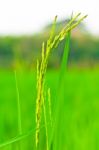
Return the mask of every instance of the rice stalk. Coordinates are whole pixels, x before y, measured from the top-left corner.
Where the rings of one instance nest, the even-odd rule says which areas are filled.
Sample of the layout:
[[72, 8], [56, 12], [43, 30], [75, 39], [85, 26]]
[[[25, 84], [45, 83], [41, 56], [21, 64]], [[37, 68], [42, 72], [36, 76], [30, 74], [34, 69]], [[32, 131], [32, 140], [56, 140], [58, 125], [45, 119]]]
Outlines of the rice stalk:
[[[80, 24], [81, 21], [87, 17], [88, 16], [84, 16], [79, 19], [78, 20], [77, 22], [76, 19], [80, 16], [80, 13], [78, 14], [70, 20], [68, 24], [61, 30], [59, 34], [54, 37], [56, 24], [57, 16], [55, 17], [51, 32], [49, 39], [48, 38], [46, 45], [44, 42], [42, 45], [42, 58], [41, 63], [40, 65], [38, 61], [37, 64], [37, 90], [36, 107], [36, 128], [37, 126], [36, 135], [36, 147], [38, 150], [39, 140], [39, 132], [41, 117], [41, 111], [43, 102], [44, 94], [44, 84], [46, 71], [48, 63], [48, 60], [51, 53], [52, 49], [56, 48], [63, 39], [65, 39], [66, 35], [79, 24]], [[75, 22], [76, 21], [76, 24]]]
[[37, 92], [36, 107], [36, 128], [37, 126], [36, 135], [36, 148], [38, 147], [39, 139], [39, 130], [40, 126], [41, 114], [41, 108], [43, 99], [44, 95], [43, 97], [44, 82], [45, 76], [47, 65], [49, 55], [50, 51], [50, 46], [54, 33], [54, 28], [56, 21], [56, 17], [55, 19], [52, 30], [49, 40], [47, 42], [46, 52], [45, 49], [45, 43], [42, 44], [42, 60], [40, 65], [40, 69], [39, 66], [39, 62], [37, 62]]

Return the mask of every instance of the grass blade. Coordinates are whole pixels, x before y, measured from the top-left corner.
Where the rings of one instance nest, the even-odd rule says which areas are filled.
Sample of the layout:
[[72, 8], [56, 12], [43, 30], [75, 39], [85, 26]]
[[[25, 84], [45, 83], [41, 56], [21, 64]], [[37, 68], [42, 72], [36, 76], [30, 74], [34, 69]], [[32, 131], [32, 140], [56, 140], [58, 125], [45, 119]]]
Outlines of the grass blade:
[[[18, 132], [20, 136], [22, 133], [22, 129], [21, 116], [21, 110], [20, 99], [18, 86], [17, 77], [16, 70], [15, 73], [15, 77], [16, 87], [17, 97], [17, 101], [18, 115]], [[18, 144], [18, 149], [21, 150], [21, 145], [20, 140]]]
[[15, 70], [15, 75], [16, 89], [17, 95], [17, 99], [18, 113], [18, 126], [19, 134], [22, 134], [22, 129], [21, 116], [21, 110], [20, 101], [19, 92], [17, 78], [16, 72]]
[[[56, 91], [58, 91], [57, 94], [58, 92], [57, 96], [56, 105], [54, 109], [55, 111], [56, 109], [54, 116], [54, 120], [53, 124], [54, 124], [53, 126], [51, 135], [49, 141], [49, 145], [51, 149], [52, 145], [54, 146], [54, 150], [56, 150], [58, 147], [58, 145], [56, 144], [60, 143], [57, 138], [59, 138], [59, 126], [60, 122], [59, 124], [60, 120], [59, 119], [61, 118], [62, 114], [60, 114], [63, 103], [64, 87], [64, 81], [66, 69], [67, 64], [68, 60], [68, 56], [70, 47], [70, 33], [69, 31], [66, 37], [66, 41], [63, 54], [61, 66], [59, 80], [58, 90]], [[57, 131], [58, 129], [58, 133]], [[54, 140], [54, 144], [53, 142]]]

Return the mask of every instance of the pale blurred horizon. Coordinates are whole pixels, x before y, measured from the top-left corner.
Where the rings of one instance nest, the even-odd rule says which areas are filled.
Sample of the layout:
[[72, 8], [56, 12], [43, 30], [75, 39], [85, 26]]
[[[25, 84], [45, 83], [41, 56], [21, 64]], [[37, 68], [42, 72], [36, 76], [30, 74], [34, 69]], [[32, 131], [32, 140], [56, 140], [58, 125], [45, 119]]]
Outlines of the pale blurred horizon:
[[52, 22], [55, 15], [57, 14], [59, 19], [60, 20], [61, 20], [70, 16], [73, 10], [74, 13], [82, 12], [82, 15], [88, 14], [88, 16], [86, 20], [84, 22], [89, 31], [93, 34], [98, 35], [99, 35], [99, 20], [97, 19], [98, 17], [99, 11], [98, 7], [99, 5], [99, 1], [97, 0], [92, 1], [88, 0], [79, 0], [81, 1], [76, 0], [72, 1], [72, 0], [67, 1], [65, 0], [52, 0], [48, 1], [44, 0], [41, 1], [37, 0], [36, 1], [30, 0], [2, 0], [4, 1], [0, 1], [0, 36], [5, 35], [16, 35], [27, 34], [31, 34], [35, 33], [39, 31], [47, 24]]

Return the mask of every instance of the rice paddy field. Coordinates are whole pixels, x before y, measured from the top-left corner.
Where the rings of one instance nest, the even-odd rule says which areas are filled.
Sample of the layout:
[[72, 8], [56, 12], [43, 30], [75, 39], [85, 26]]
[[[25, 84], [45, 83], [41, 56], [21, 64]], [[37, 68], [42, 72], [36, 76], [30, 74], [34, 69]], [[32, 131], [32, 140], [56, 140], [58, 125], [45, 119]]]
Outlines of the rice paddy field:
[[[63, 104], [58, 115], [58, 119], [57, 123], [59, 124], [59, 128], [57, 127], [56, 133], [56, 137], [58, 144], [58, 149], [61, 150], [99, 150], [99, 73], [98, 69], [93, 71], [92, 70], [86, 71], [68, 70], [65, 75], [63, 97], [64, 99]], [[0, 146], [0, 150], [11, 150], [9, 149], [18, 150], [16, 149], [25, 150], [31, 150], [35, 149], [35, 129], [36, 127], [35, 122], [36, 88], [36, 75], [35, 71], [16, 71], [17, 83], [18, 88], [21, 110], [21, 115], [22, 133], [23, 137], [21, 139], [19, 135], [18, 120], [18, 109], [17, 102], [18, 94], [16, 88], [15, 73], [12, 71], [2, 71], [1, 69], [0, 74], [0, 141], [1, 145]], [[48, 70], [45, 81], [47, 82], [46, 87], [50, 87], [51, 93], [51, 103], [52, 117], [54, 113], [57, 103], [56, 96], [57, 98], [58, 91], [57, 87], [58, 87], [59, 74], [59, 70]], [[42, 122], [40, 133], [41, 137], [40, 138], [40, 149], [45, 150], [46, 148], [45, 127]], [[14, 137], [18, 137], [20, 139], [14, 141]], [[53, 141], [50, 149], [53, 150]], [[10, 141], [12, 138], [14, 142], [10, 143]], [[48, 126], [50, 121], [51, 120], [47, 120]], [[49, 128], [49, 132], [51, 132], [52, 128]]]
[[[35, 66], [32, 69], [32, 63], [28, 66], [25, 65], [26, 61], [25, 57], [29, 59], [28, 55], [26, 54], [22, 56], [18, 55], [18, 50], [15, 45], [13, 45], [15, 50], [9, 58], [10, 62], [10, 66], [8, 63], [8, 69], [4, 68], [0, 70], [0, 150], [99, 150], [99, 87], [98, 89], [99, 81], [99, 73], [98, 69], [92, 69], [92, 67], [88, 67], [75, 69], [69, 65], [70, 57], [70, 45], [71, 31], [81, 23], [88, 15], [81, 16], [81, 13], [76, 14], [74, 17], [72, 13], [71, 18], [67, 24], [63, 27], [59, 33], [55, 34], [57, 16], [55, 16], [50, 34], [48, 40], [42, 43], [42, 47], [40, 53], [41, 58], [37, 57], [36, 69]], [[61, 56], [59, 66], [53, 68], [49, 62], [52, 52], [56, 50], [56, 49], [64, 39], [64, 48], [60, 47], [59, 49], [64, 51], [60, 54]], [[36, 53], [32, 56], [36, 59]], [[11, 60], [11, 56], [13, 56], [13, 60]], [[8, 44], [6, 49], [8, 51]], [[56, 56], [53, 60], [58, 58]], [[32, 55], [30, 52], [29, 56]], [[73, 62], [72, 60], [72, 65], [74, 65]], [[2, 53], [3, 50], [1, 46]], [[8, 54], [6, 60], [8, 59]], [[24, 67], [22, 66], [24, 63]]]

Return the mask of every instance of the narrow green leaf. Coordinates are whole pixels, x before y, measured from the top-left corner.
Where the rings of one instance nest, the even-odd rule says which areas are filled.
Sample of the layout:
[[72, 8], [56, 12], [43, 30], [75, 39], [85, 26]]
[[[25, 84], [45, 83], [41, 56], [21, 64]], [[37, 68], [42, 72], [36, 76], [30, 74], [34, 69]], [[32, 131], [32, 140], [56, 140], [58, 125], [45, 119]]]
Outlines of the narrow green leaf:
[[[17, 99], [17, 103], [18, 117], [18, 131], [19, 133], [17, 134], [21, 135], [22, 133], [22, 129], [21, 116], [21, 110], [20, 99], [18, 86], [17, 75], [15, 70], [15, 77], [16, 87]], [[18, 144], [18, 149], [21, 150], [21, 145], [20, 140]]]
[[56, 118], [55, 123], [55, 127], [54, 132], [55, 130], [54, 145], [54, 149], [56, 150], [58, 149], [61, 142], [61, 137], [60, 139], [61, 135], [61, 128], [60, 128], [62, 121], [61, 121], [63, 116], [64, 100], [64, 91], [65, 93], [64, 89], [66, 89], [64, 86], [65, 77], [66, 73], [66, 69], [68, 60], [69, 49], [70, 45], [70, 32], [69, 32], [66, 37], [66, 41], [64, 50], [62, 59], [60, 73], [59, 80], [59, 84], [57, 98], [57, 104], [55, 118]]
[[[22, 140], [23, 139], [24, 139], [29, 136], [32, 135], [36, 136], [35, 135], [35, 131], [38, 129], [36, 128], [34, 129], [32, 129], [25, 133], [17, 136], [7, 141], [0, 144], [0, 148], [1, 148], [14, 143]], [[39, 130], [41, 130], [45, 128], [45, 125], [42, 125]], [[50, 123], [49, 121], [48, 125]]]
[[20, 99], [18, 85], [17, 78], [16, 71], [14, 72], [15, 74], [15, 78], [16, 86], [17, 100], [18, 114], [18, 126], [19, 134], [22, 134], [22, 130], [21, 117], [21, 110]]

